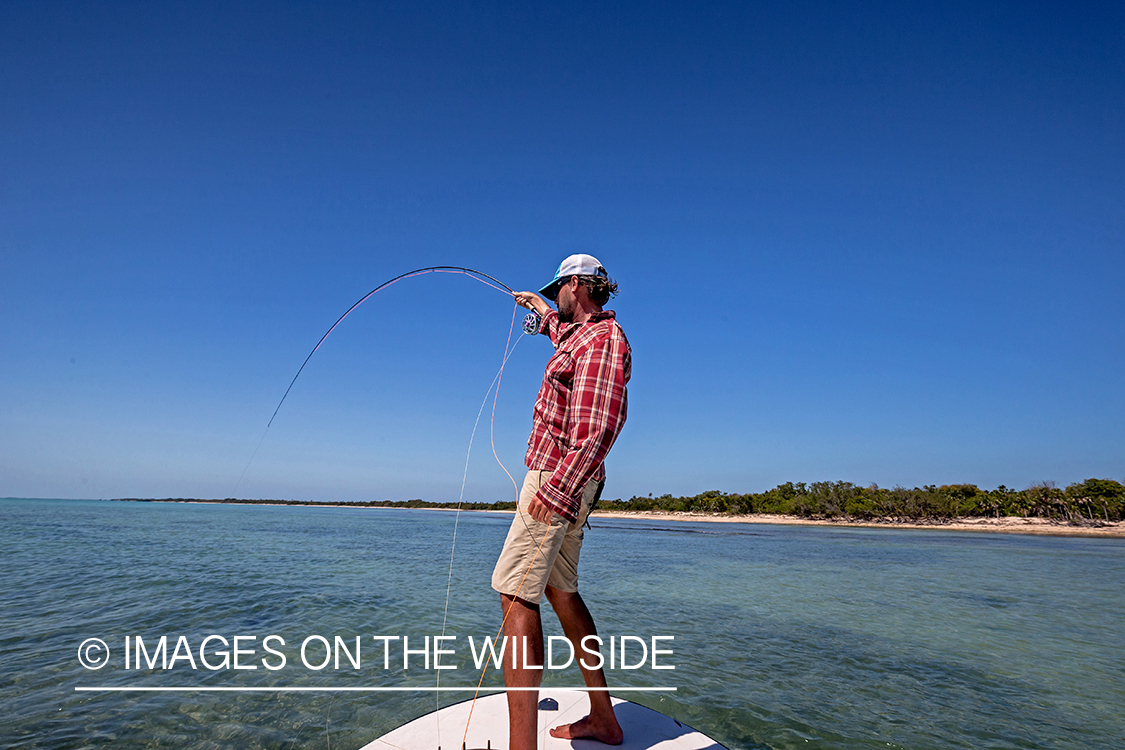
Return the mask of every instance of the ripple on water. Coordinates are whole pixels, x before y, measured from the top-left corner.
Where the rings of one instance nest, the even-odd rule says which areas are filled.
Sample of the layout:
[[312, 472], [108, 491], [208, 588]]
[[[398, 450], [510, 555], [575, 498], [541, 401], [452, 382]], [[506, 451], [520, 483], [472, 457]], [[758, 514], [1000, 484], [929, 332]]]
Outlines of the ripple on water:
[[[732, 748], [1118, 748], [1125, 728], [1119, 707], [1124, 704], [1125, 545], [1115, 540], [1008, 538], [938, 532], [669, 524], [598, 519], [583, 552], [582, 588], [603, 634], [675, 635], [675, 672], [611, 672], [611, 685], [677, 684], [676, 694], [642, 694], [634, 699], [704, 731]], [[72, 690], [95, 677], [104, 684], [198, 684], [385, 685], [430, 682], [433, 676], [365, 668], [361, 673], [299, 670], [278, 673], [88, 672], [76, 664], [76, 646], [84, 636], [103, 636], [113, 648], [126, 635], [282, 634], [295, 640], [306, 634], [435, 634], [442, 628], [453, 516], [427, 512], [69, 501], [0, 501], [5, 538], [0, 540], [5, 668], [0, 677], [0, 744], [6, 747], [300, 748], [357, 748], [396, 725], [434, 709], [433, 694], [84, 694]], [[466, 513], [461, 518], [447, 633], [484, 635], [498, 626], [498, 602], [487, 586], [491, 567], [510, 518]], [[577, 672], [547, 676], [555, 684], [572, 683]], [[546, 633], [559, 634], [558, 623], [547, 617]], [[299, 644], [286, 640], [292, 659]]]

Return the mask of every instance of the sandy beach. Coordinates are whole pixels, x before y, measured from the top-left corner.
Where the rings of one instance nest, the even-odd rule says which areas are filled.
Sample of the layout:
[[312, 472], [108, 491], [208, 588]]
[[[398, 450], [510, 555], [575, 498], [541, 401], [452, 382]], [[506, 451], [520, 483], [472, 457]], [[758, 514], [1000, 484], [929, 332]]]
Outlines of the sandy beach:
[[985, 518], [965, 518], [954, 521], [928, 523], [893, 521], [880, 522], [806, 519], [801, 517], [766, 514], [733, 515], [727, 514], [646, 512], [640, 511], [627, 512], [595, 510], [592, 516], [596, 518], [620, 518], [643, 519], [658, 521], [701, 521], [705, 522], [835, 526], [958, 531], [1094, 537], [1125, 538], [1125, 522], [1092, 522], [1086, 526], [1074, 525], [1051, 519], [1019, 517]]

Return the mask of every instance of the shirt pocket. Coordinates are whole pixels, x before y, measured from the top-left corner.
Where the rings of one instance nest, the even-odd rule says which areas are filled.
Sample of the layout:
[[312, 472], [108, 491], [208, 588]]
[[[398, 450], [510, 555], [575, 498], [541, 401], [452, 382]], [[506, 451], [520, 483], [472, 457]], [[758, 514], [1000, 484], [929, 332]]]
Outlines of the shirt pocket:
[[574, 374], [574, 359], [572, 354], [568, 351], [557, 351], [548, 362], [546, 369], [546, 376], [553, 382], [557, 383], [562, 386], [567, 390], [569, 390]]

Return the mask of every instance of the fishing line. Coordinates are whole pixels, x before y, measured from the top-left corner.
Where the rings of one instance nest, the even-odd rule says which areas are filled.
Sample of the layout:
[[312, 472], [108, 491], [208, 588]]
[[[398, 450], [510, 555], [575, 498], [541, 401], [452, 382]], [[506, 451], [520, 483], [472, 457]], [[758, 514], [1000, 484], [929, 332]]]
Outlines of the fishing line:
[[[494, 458], [511, 481], [516, 494], [516, 506], [515, 515], [521, 520], [529, 537], [534, 538], [524, 514], [519, 507], [520, 489], [516, 481], [508, 471], [496, 452], [494, 436], [495, 414], [504, 368], [515, 348], [525, 335], [534, 336], [540, 331], [541, 317], [534, 311], [526, 315], [522, 324], [523, 333], [509, 349], [518, 304], [513, 310], [513, 316], [505, 346], [505, 354], [500, 367], [482, 402], [470, 437], [462, 483], [455, 520], [441, 636], [445, 636], [459, 518], [467, 476], [469, 460], [477, 426], [490, 392], [495, 384], [490, 421], [490, 442]], [[518, 598], [528, 575], [539, 555], [551, 530], [549, 521], [534, 555], [527, 565], [513, 598]], [[488, 669], [487, 660], [478, 680], [478, 685], [471, 702], [462, 739], [462, 748], [466, 747], [468, 731], [483, 680]], [[439, 750], [441, 746], [440, 711], [440, 690], [435, 690], [435, 718]], [[513, 601], [504, 614], [496, 637], [501, 638], [508, 617], [517, 602]], [[440, 687], [440, 670], [436, 678], [436, 687]]]
[[326, 716], [326, 742], [327, 750], [330, 750], [330, 736], [329, 732], [330, 720], [330, 713], [336, 694], [332, 694], [331, 698]]
[[[534, 312], [527, 314], [522, 322], [523, 334], [510, 346], [517, 306], [513, 310], [513, 316], [505, 346], [505, 354], [500, 367], [483, 400], [471, 432], [455, 520], [445, 603], [443, 615], [442, 636], [446, 633], [448, 608], [451, 591], [456, 542], [459, 519], [467, 477], [469, 458], [480, 417], [491, 393], [493, 397], [490, 421], [490, 442], [494, 458], [511, 481], [516, 494], [516, 506], [515, 515], [520, 518], [529, 536], [534, 538], [524, 514], [519, 508], [520, 488], [497, 454], [494, 441], [495, 412], [505, 365], [518, 344], [525, 335], [532, 336], [538, 333], [541, 321], [540, 316]], [[513, 598], [519, 597], [530, 570], [539, 556], [551, 529], [549, 522], [534, 555], [527, 565]], [[466, 721], [461, 747], [466, 747], [468, 730], [487, 668], [487, 659], [481, 672]], [[440, 691], [435, 691], [435, 718], [439, 750], [441, 746], [440, 711]], [[505, 612], [497, 636], [498, 640], [504, 631], [507, 619], [515, 605], [515, 600]], [[440, 670], [436, 678], [436, 687], [440, 687]]]
[[[516, 505], [515, 514], [522, 522], [530, 538], [534, 538], [523, 512], [519, 507], [520, 490], [516, 482], [496, 453], [494, 438], [495, 411], [504, 367], [514, 349], [515, 345], [509, 350], [506, 342], [504, 359], [494, 381], [496, 388], [493, 398], [492, 412], [490, 422], [490, 440], [494, 458], [508, 476], [516, 492]], [[537, 548], [535, 554], [529, 562], [518, 585], [511, 604], [505, 612], [497, 634], [498, 640], [504, 631], [507, 620], [516, 603], [527, 577], [539, 556], [552, 528], [549, 520]], [[468, 730], [483, 681], [488, 669], [487, 658], [478, 680], [478, 685], [471, 702], [462, 739], [462, 748], [466, 747]], [[525, 335], [536, 335], [539, 330], [541, 319], [537, 313], [533, 312], [525, 316], [522, 326]], [[452, 580], [453, 558], [456, 541], [457, 520], [461, 509], [461, 499], [459, 498], [450, 563], [449, 577], [447, 581], [446, 604], [447, 613]], [[440, 691], [435, 691], [435, 716], [439, 750], [441, 746], [440, 719]], [[481, 412], [488, 398], [488, 392], [478, 413], [469, 445], [470, 451]], [[510, 342], [516, 307], [514, 308], [512, 324], [509, 331], [508, 339]], [[446, 621], [443, 614], [443, 624], [442, 635], [445, 634]], [[440, 686], [440, 671], [437, 675], [437, 686]], [[465, 476], [467, 476], [468, 454], [466, 460]], [[463, 476], [462, 492], [463, 496], [465, 478]], [[516, 344], [523, 338], [522, 334]]]
[[[467, 476], [471, 452], [480, 418], [495, 385], [496, 395], [493, 400], [492, 424], [490, 426], [490, 436], [494, 429], [494, 419], [495, 405], [499, 390], [498, 383], [502, 376], [505, 365], [523, 336], [522, 335], [509, 350], [507, 344], [501, 366], [486, 392], [473, 425], [467, 449], [462, 482], [458, 501], [453, 538], [453, 548], [451, 552], [449, 572], [449, 581], [443, 615], [442, 635], [445, 635], [446, 628], [449, 598], [449, 591], [452, 575], [459, 517], [465, 489], [467, 482]], [[515, 481], [497, 456], [497, 461], [512, 481], [514, 489], [518, 492]], [[511, 328], [508, 335], [510, 343]], [[494, 458], [496, 452], [493, 445]]]
[[[496, 453], [494, 441], [494, 425], [495, 411], [499, 390], [499, 383], [504, 367], [503, 362], [496, 378], [497, 387], [493, 398], [492, 415], [490, 426], [490, 439], [494, 457], [508, 476], [516, 490], [516, 506], [515, 515], [520, 518], [530, 538], [534, 538], [523, 512], [519, 507], [520, 492], [515, 480], [508, 471]], [[547, 526], [536, 550], [535, 554], [529, 562], [513, 597], [513, 601], [505, 612], [496, 637], [500, 638], [503, 632], [509, 615], [516, 605], [516, 599], [522, 591], [523, 586], [529, 573], [539, 556], [552, 527], [548, 520]], [[487, 658], [478, 680], [477, 688], [474, 694], [466, 721], [462, 742], [462, 748], [466, 747], [468, 730], [483, 681], [488, 668]], [[525, 335], [535, 335], [539, 329], [540, 317], [536, 314], [529, 314], [524, 318], [523, 327]], [[440, 750], [440, 703], [435, 706], [435, 715], [437, 722], [439, 745]], [[451, 550], [450, 578], [447, 584], [447, 598], [446, 607], [448, 607], [448, 600], [451, 584], [453, 559]], [[506, 363], [509, 354], [506, 354], [504, 361]], [[454, 545], [456, 540], [456, 530], [454, 536]], [[440, 683], [440, 671], [437, 679]], [[458, 516], [460, 511], [460, 500], [458, 510]], [[443, 619], [443, 636], [445, 625]], [[511, 334], [511, 330], [509, 330], [509, 340]], [[487, 393], [484, 401], [487, 402]], [[470, 438], [470, 451], [472, 439]], [[511, 351], [514, 351], [514, 344]]]
[[[450, 598], [459, 519], [466, 483], [471, 451], [479, 421], [490, 395], [493, 395], [492, 417], [490, 421], [490, 437], [493, 443], [493, 453], [497, 461], [508, 476], [516, 490], [517, 506], [519, 490], [514, 479], [496, 454], [494, 446], [494, 424], [495, 408], [499, 392], [499, 386], [506, 363], [523, 337], [523, 333], [512, 345], [511, 340], [517, 306], [513, 310], [513, 315], [505, 347], [505, 353], [500, 367], [485, 395], [477, 414], [469, 440], [455, 520], [451, 549], [441, 635], [445, 636], [447, 624], [448, 607]], [[435, 690], [435, 716], [439, 748], [441, 743], [440, 716], [440, 690]], [[437, 671], [435, 687], [440, 688], [441, 671]]]

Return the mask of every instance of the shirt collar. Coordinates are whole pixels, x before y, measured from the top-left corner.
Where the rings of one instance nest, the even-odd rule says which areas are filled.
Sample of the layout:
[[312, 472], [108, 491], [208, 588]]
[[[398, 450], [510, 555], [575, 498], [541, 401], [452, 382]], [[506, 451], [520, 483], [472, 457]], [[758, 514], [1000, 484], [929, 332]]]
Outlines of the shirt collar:
[[[615, 313], [613, 310], [604, 310], [592, 314], [584, 323], [564, 323], [560, 322], [559, 341], [568, 338], [586, 325], [591, 324], [605, 320], [615, 320]], [[556, 316], [558, 311], [555, 311]]]

